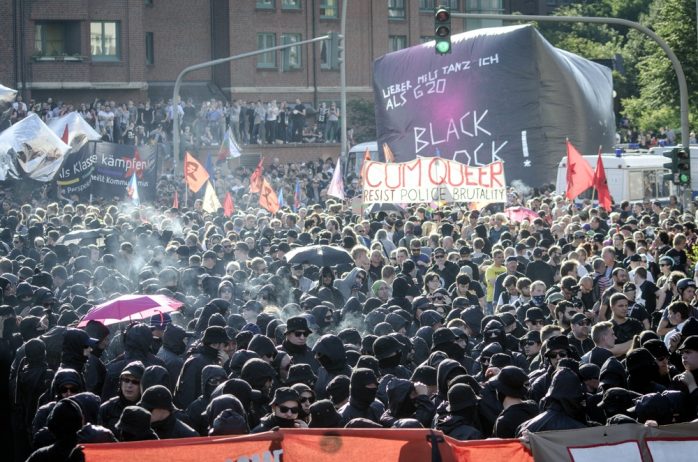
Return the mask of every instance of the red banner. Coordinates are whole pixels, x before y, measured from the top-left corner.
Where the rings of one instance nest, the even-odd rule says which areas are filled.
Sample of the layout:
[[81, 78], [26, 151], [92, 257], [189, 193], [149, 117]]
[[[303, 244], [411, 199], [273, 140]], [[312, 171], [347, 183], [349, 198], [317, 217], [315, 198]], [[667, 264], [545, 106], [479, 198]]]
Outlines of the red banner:
[[430, 441], [437, 440], [437, 447], [442, 462], [486, 461], [491, 462], [533, 462], [532, 454], [517, 440], [489, 440], [462, 442], [444, 436], [439, 432], [418, 429], [410, 430], [384, 429], [292, 429], [238, 437], [206, 437], [127, 443], [93, 444], [84, 445], [85, 462], [122, 462], [126, 460], [136, 460], [140, 462], [224, 462], [293, 462], [297, 461], [380, 462], [431, 462], [434, 449]]

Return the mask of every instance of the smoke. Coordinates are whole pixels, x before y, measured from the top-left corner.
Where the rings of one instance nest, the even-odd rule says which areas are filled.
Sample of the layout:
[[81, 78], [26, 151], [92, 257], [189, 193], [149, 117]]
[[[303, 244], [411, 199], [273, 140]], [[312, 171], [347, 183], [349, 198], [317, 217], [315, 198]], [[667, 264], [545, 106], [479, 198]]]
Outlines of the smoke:
[[515, 189], [518, 194], [523, 198], [530, 197], [533, 193], [533, 189], [520, 180], [513, 180], [510, 184], [511, 187]]

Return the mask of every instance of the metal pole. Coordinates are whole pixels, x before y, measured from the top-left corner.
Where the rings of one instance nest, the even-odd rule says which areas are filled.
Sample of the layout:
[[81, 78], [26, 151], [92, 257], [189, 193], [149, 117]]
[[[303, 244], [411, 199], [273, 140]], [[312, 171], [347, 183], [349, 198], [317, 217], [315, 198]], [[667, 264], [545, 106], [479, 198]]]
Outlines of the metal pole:
[[323, 36], [307, 40], [263, 49], [205, 62], [187, 67], [180, 72], [175, 82], [172, 101], [173, 101], [173, 169], [175, 173], [177, 169], [177, 160], [179, 155], [180, 141], [180, 123], [177, 108], [179, 104], [179, 94], [183, 78], [189, 73], [201, 69], [211, 67], [229, 62], [270, 52], [321, 41], [329, 39], [329, 34]]
[[347, 5], [349, 0], [342, 0], [342, 10], [340, 38], [341, 50], [340, 75], [341, 97], [341, 106], [340, 110], [341, 112], [340, 159], [344, 159], [347, 151], [347, 120], [346, 81], [346, 23]]
[[560, 22], [573, 23], [578, 22], [602, 24], [610, 24], [621, 25], [636, 29], [654, 40], [662, 49], [670, 60], [677, 76], [680, 95], [680, 109], [681, 131], [682, 143], [687, 146], [688, 144], [690, 130], [689, 125], [689, 115], [688, 92], [685, 74], [677, 57], [665, 41], [650, 29], [643, 25], [632, 21], [616, 18], [593, 17], [563, 16], [519, 15], [485, 14], [451, 13], [451, 17], [464, 18], [498, 20], [550, 22]]

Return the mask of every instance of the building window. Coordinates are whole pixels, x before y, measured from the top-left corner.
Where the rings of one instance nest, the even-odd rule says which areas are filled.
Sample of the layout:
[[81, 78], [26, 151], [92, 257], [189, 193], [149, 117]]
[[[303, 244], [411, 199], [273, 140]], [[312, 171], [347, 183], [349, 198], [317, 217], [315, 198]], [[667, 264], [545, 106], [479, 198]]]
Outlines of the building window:
[[467, 0], [466, 10], [471, 13], [492, 14], [501, 14], [504, 10], [502, 4], [502, 0]]
[[91, 53], [93, 60], [108, 60], [115, 61], [120, 59], [120, 44], [119, 23], [112, 21], [102, 21], [98, 22], [91, 22], [90, 27]]
[[390, 35], [389, 38], [389, 51], [392, 52], [397, 51], [403, 49], [407, 47], [407, 40], [406, 36], [402, 35]]
[[[285, 72], [287, 70], [300, 69], [302, 65], [302, 50], [300, 45], [298, 45], [282, 50], [282, 68]], [[284, 45], [299, 42], [302, 40], [301, 34], [289, 33], [281, 34], [281, 44]]]
[[420, 11], [427, 11], [432, 12], [436, 6], [442, 6], [449, 7], [453, 11], [457, 11], [459, 2], [458, 0], [420, 0]]
[[405, 0], [388, 0], [388, 13], [389, 19], [405, 19]]
[[275, 9], [275, 0], [256, 0], [256, 8], [261, 9]]
[[338, 18], [338, 0], [321, 0], [320, 5], [320, 18]]
[[[275, 50], [270, 52], [264, 53], [257, 56], [257, 68], [276, 68], [276, 54]], [[276, 46], [276, 37], [275, 33], [257, 33], [258, 49], [259, 50]]]
[[35, 55], [49, 57], [65, 55], [78, 55], [81, 53], [80, 40], [80, 24], [76, 21], [47, 21], [35, 23]]
[[145, 49], [146, 65], [154, 65], [154, 36], [153, 32], [146, 32], [145, 37]]
[[296, 10], [301, 9], [301, 0], [282, 0], [281, 7], [284, 10]]

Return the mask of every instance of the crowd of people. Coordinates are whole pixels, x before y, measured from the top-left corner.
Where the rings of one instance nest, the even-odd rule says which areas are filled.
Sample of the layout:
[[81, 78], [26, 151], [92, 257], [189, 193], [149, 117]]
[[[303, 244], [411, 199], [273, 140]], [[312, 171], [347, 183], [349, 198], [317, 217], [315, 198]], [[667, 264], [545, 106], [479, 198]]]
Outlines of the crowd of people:
[[[181, 120], [181, 135], [183, 145], [190, 150], [221, 144], [226, 130], [230, 129], [236, 142], [243, 144], [336, 143], [340, 142], [340, 112], [336, 103], [320, 102], [316, 108], [298, 99], [292, 102], [282, 101], [247, 101], [236, 99], [231, 103], [213, 98], [197, 104], [190, 98], [176, 108]], [[46, 122], [76, 111], [102, 136], [102, 140], [116, 143], [141, 145], [149, 143], [164, 143], [171, 139], [175, 109], [172, 100], [116, 102], [112, 100], [101, 100], [75, 105], [49, 98], [45, 101], [25, 101], [18, 95], [8, 114], [8, 123], [13, 125], [34, 112]]]
[[[148, 206], [65, 204], [15, 204], [9, 194], [3, 200], [0, 237], [0, 286], [2, 290], [0, 356], [3, 394], [0, 437], [18, 460], [80, 460], [79, 444], [239, 434], [289, 427], [435, 428], [457, 439], [521, 436], [533, 432], [632, 422], [662, 424], [697, 419], [698, 326], [692, 248], [697, 238], [693, 209], [683, 211], [656, 203], [622, 204], [609, 215], [589, 205], [580, 208], [552, 194], [528, 199], [526, 205], [540, 212], [540, 218], [513, 223], [502, 213], [447, 207], [432, 210], [419, 203], [404, 210], [357, 217], [341, 201], [282, 209], [275, 216], [251, 206], [229, 217], [204, 212], [198, 200], [191, 209]], [[136, 322], [108, 325], [94, 319], [79, 327], [80, 320], [95, 306], [125, 294], [162, 294], [182, 302], [180, 309]], [[314, 244], [346, 249], [350, 260], [315, 264], [310, 260], [286, 262], [287, 252]], [[103, 237], [62, 243], [61, 236], [80, 230], [108, 229]]]

